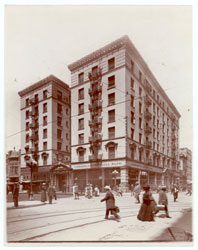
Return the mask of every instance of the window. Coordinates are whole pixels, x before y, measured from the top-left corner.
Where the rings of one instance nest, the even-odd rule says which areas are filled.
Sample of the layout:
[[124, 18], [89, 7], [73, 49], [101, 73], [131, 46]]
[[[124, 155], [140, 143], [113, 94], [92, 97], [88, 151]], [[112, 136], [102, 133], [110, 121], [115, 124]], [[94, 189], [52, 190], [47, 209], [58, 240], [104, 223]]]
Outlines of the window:
[[84, 113], [84, 103], [80, 104], [78, 106], [78, 114], [80, 115]]
[[131, 95], [131, 107], [134, 107], [134, 97], [135, 96]]
[[131, 128], [131, 139], [134, 139], [134, 130], [135, 129]]
[[155, 100], [155, 90], [153, 90], [153, 97]]
[[157, 140], [159, 140], [159, 132], [157, 132]]
[[49, 91], [45, 90], [43, 92], [43, 99], [46, 99], [47, 97], [47, 92]]
[[142, 104], [143, 103], [139, 102], [139, 114], [143, 113], [142, 112]]
[[131, 123], [135, 123], [135, 118], [134, 120], [135, 116], [134, 118], [134, 112], [131, 112]]
[[84, 142], [84, 134], [79, 134], [78, 137], [78, 142], [79, 144], [83, 144]]
[[79, 150], [79, 162], [85, 161], [84, 160], [84, 150]]
[[96, 75], [98, 72], [98, 66], [94, 66], [92, 69], [92, 75], [95, 76], [96, 76]]
[[157, 118], [157, 127], [159, 130], [159, 120]]
[[139, 142], [141, 145], [142, 138], [142, 134], [140, 132], [139, 134]]
[[110, 159], [114, 159], [115, 157], [115, 147], [114, 146], [110, 146], [109, 148], [108, 146], [108, 158]]
[[44, 116], [43, 119], [43, 126], [46, 126], [47, 124], [47, 116]]
[[38, 119], [35, 119], [35, 128], [39, 128], [37, 127], [39, 126]]
[[79, 119], [78, 122], [78, 129], [80, 130], [84, 129], [84, 119], [82, 118], [83, 119]]
[[114, 75], [110, 77], [108, 77], [108, 89], [116, 87], [115, 86], [115, 76]]
[[139, 153], [139, 161], [142, 161], [142, 150], [140, 148]]
[[46, 113], [47, 111], [47, 103], [44, 103], [43, 106], [43, 113]]
[[110, 123], [111, 122], [115, 122], [115, 110], [111, 110], [109, 111], [108, 112], [108, 122]]
[[153, 125], [155, 125], [155, 116], [153, 116]]
[[139, 72], [139, 79], [141, 83], [142, 81], [142, 74], [140, 70]]
[[115, 127], [112, 127], [108, 128], [108, 135], [109, 139], [115, 138]]
[[83, 100], [84, 98], [84, 88], [82, 88], [78, 90], [78, 100]]
[[35, 102], [38, 102], [38, 94], [35, 94]]
[[29, 134], [26, 134], [26, 143], [30, 142], [29, 141]]
[[69, 139], [68, 134], [67, 132], [66, 134], [66, 140], [68, 140]]
[[69, 113], [69, 111], [67, 107], [66, 109], [66, 115], [70, 114]]
[[108, 70], [111, 70], [115, 68], [115, 58], [112, 58], [108, 60]]
[[29, 106], [29, 98], [27, 98], [26, 101], [26, 107]]
[[78, 83], [80, 84], [84, 82], [84, 73], [83, 72], [79, 74], [78, 77]]
[[159, 117], [159, 107], [157, 107], [157, 114]]
[[62, 145], [62, 143], [58, 142], [57, 143], [57, 150], [60, 151], [61, 151]]
[[139, 129], [142, 129], [142, 120], [143, 119], [139, 118]]
[[38, 106], [35, 106], [35, 116], [38, 116], [39, 114]]
[[153, 129], [153, 138], [155, 138], [155, 129]]
[[26, 131], [30, 130], [29, 129], [29, 122], [26, 122]]
[[135, 71], [134, 70], [134, 63], [131, 59], [131, 72]]
[[155, 151], [155, 142], [153, 142], [153, 148]]
[[143, 88], [139, 87], [139, 95], [141, 98], [142, 94], [142, 89]]
[[29, 119], [29, 110], [27, 110], [26, 113], [26, 119]]
[[131, 159], [134, 160], [135, 158], [135, 148], [133, 146], [131, 149]]
[[46, 139], [47, 137], [47, 129], [43, 129], [43, 139]]
[[43, 150], [47, 150], [47, 142], [43, 142]]
[[108, 95], [108, 105], [111, 106], [109, 105], [114, 105], [115, 103], [115, 93], [112, 93]]
[[58, 129], [57, 130], [57, 139], [62, 139], [62, 130]]
[[58, 103], [57, 106], [57, 113], [62, 114], [62, 105]]
[[57, 124], [58, 126], [62, 126], [62, 118], [58, 116], [57, 119]]
[[135, 85], [134, 84], [134, 80], [135, 79], [131, 78], [131, 89], [134, 89]]
[[155, 112], [155, 103], [153, 101], [153, 112]]
[[58, 100], [62, 100], [62, 92], [58, 90], [57, 91], [57, 98]]

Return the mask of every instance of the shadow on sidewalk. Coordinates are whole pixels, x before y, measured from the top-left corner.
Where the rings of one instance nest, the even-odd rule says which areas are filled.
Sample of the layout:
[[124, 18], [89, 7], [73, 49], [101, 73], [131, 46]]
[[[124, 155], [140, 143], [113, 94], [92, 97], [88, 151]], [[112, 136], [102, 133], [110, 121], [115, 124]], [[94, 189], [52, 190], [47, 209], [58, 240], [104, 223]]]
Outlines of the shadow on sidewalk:
[[41, 204], [27, 205], [20, 205], [17, 207], [12, 206], [14, 207], [7, 207], [7, 210], [16, 209], [20, 209], [34, 207], [46, 205], [47, 203], [42, 204], [41, 202]]
[[[190, 208], [188, 209], [183, 209], [182, 213], [183, 213], [181, 217], [174, 223], [169, 227], [164, 230], [160, 235], [155, 238], [154, 237], [154, 241], [193, 241], [192, 226], [192, 209]], [[160, 217], [162, 218], [161, 215]]]

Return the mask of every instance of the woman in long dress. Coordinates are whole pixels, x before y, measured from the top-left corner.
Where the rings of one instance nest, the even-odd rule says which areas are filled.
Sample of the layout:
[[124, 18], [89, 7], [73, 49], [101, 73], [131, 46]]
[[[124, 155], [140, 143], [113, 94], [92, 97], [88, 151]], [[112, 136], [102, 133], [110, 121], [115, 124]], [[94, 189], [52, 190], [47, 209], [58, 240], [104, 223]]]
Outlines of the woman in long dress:
[[47, 188], [45, 183], [43, 183], [41, 189], [41, 202], [46, 202], [47, 200], [47, 193], [46, 195]]
[[150, 188], [149, 186], [145, 186], [143, 189], [145, 190], [145, 193], [143, 195], [143, 201], [138, 214], [137, 217], [139, 220], [144, 221], [154, 221], [154, 215], [157, 203], [155, 201], [153, 197], [151, 191], [150, 193]]

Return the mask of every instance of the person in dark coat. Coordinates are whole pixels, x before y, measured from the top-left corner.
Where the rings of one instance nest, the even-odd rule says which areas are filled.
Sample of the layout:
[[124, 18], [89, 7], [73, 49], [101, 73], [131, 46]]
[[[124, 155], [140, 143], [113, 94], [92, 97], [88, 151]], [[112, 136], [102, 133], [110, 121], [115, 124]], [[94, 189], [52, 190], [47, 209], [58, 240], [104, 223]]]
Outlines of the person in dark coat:
[[43, 183], [41, 189], [41, 202], [45, 202], [44, 203], [47, 201], [47, 195], [46, 194], [47, 188], [45, 183]]
[[178, 194], [179, 190], [176, 184], [174, 184], [173, 189], [173, 193], [174, 201], [175, 203], [178, 197]]
[[105, 196], [101, 201], [101, 202], [106, 201], [106, 210], [105, 219], [108, 219], [109, 213], [110, 211], [114, 216], [118, 221], [120, 218], [120, 217], [116, 212], [115, 199], [113, 194], [110, 190], [110, 187], [109, 186], [105, 186], [106, 191], [106, 195]]
[[154, 199], [151, 192], [150, 191], [150, 185], [149, 187], [148, 185], [143, 188], [145, 191], [145, 193], [143, 195], [143, 202], [140, 208], [139, 212], [137, 216], [138, 219], [142, 221], [154, 221], [154, 214], [156, 210], [156, 206], [157, 204]]
[[[164, 207], [167, 219], [168, 218], [172, 218], [169, 216], [168, 207], [168, 200], [166, 192], [166, 186], [162, 186], [160, 191], [159, 192], [158, 204], [163, 205], [164, 205]], [[160, 210], [156, 210], [155, 214], [157, 214], [159, 211]]]
[[51, 184], [48, 189], [49, 205], [50, 204], [52, 204], [53, 197], [55, 196], [55, 191], [53, 186]]
[[13, 195], [14, 207], [18, 207], [18, 203], [19, 193], [19, 185], [16, 183], [15, 182], [13, 189], [13, 194], [12, 192]]

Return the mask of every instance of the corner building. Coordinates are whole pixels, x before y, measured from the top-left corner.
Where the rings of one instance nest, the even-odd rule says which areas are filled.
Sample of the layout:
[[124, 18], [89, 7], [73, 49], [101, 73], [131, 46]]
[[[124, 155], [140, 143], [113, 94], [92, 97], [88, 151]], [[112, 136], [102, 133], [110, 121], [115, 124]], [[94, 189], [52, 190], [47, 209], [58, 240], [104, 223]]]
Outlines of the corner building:
[[73, 63], [68, 66], [71, 72], [71, 97], [72, 101], [71, 114], [71, 124], [72, 128], [71, 143], [72, 158], [71, 162], [74, 173], [74, 178], [78, 183], [79, 186], [83, 187], [88, 183], [99, 186], [102, 190], [105, 185], [110, 185], [121, 184], [124, 190], [128, 190], [128, 188], [138, 180], [143, 186], [145, 182], [154, 187], [163, 184], [170, 185], [175, 182], [179, 174], [178, 147], [179, 137], [178, 133], [179, 129], [179, 122], [180, 114], [163, 90], [136, 49], [127, 36], [125, 36]]
[[55, 185], [57, 190], [63, 190], [64, 184], [67, 188], [67, 191], [71, 191], [72, 185], [72, 173], [69, 171], [71, 151], [70, 153], [71, 124], [70, 115], [71, 117], [70, 92], [69, 86], [54, 76], [51, 75], [19, 92], [21, 99], [21, 172], [23, 180], [30, 180], [30, 169], [26, 163], [30, 161], [36, 164], [33, 170], [33, 181], [44, 181], [51, 182]]

